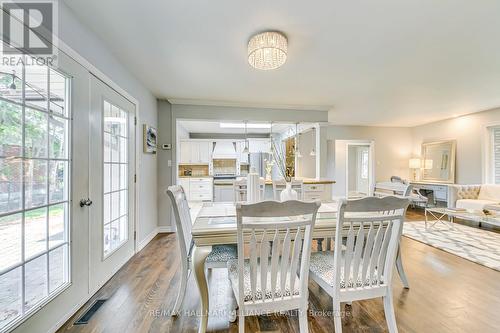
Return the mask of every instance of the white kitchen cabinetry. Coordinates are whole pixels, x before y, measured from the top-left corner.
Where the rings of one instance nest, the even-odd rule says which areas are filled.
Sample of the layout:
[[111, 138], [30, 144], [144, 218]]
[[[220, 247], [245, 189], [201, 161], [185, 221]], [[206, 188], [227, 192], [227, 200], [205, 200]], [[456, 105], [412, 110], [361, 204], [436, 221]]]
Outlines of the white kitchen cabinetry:
[[179, 178], [179, 184], [184, 188], [186, 195], [187, 199], [191, 201], [213, 201], [213, 182], [212, 178], [202, 178], [190, 177], [188, 178]]
[[180, 164], [206, 164], [210, 163], [211, 151], [211, 142], [207, 141], [197, 141], [185, 140], [180, 142]]

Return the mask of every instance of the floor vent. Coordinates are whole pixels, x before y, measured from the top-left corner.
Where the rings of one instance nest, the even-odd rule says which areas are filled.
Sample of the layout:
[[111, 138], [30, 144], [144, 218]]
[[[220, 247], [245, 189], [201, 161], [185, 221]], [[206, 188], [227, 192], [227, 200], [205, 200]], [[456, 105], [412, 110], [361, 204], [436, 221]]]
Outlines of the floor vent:
[[88, 324], [88, 322], [91, 318], [99, 309], [106, 301], [105, 299], [97, 299], [90, 307], [74, 324], [75, 325], [83, 325]]

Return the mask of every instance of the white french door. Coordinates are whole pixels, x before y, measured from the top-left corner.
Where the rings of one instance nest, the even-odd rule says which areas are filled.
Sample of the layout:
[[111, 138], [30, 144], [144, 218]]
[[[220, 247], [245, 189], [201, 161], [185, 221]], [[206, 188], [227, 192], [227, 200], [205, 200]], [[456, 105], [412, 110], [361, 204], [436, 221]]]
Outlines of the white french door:
[[[73, 138], [88, 138], [88, 72], [81, 66], [61, 52], [56, 67], [38, 65], [28, 60], [28, 56], [19, 56], [17, 65], [2, 65], [0, 69], [0, 332], [8, 331], [24, 322], [19, 331], [34, 331], [42, 321], [60, 317], [86, 297], [88, 290], [88, 254], [88, 210], [79, 208], [78, 197], [88, 195], [88, 140], [80, 141]], [[38, 316], [25, 320], [39, 311], [45, 316]], [[75, 122], [83, 126], [74, 126]]]
[[90, 293], [96, 292], [134, 253], [135, 247], [134, 237], [135, 205], [135, 186], [134, 182], [135, 168], [135, 105], [97, 78], [91, 75], [90, 149], [90, 198], [93, 202], [90, 211]]

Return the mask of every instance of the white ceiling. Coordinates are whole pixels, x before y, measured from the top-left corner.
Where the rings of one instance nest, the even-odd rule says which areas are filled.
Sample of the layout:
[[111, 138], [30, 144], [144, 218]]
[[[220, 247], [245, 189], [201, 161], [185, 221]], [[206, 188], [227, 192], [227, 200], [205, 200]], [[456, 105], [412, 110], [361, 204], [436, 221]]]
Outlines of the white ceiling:
[[[404, 0], [355, 1], [333, 0], [312, 1], [296, 0], [264, 0], [244, 1], [226, 0], [204, 1], [168, 0], [139, 1], [135, 0], [65, 0], [79, 18], [99, 35], [117, 57], [158, 97], [181, 103], [191, 101], [248, 105], [284, 105], [314, 109], [331, 109], [330, 120], [338, 124], [410, 126], [500, 106], [500, 1], [442, 0]], [[246, 45], [250, 35], [266, 29], [280, 30], [289, 37], [288, 62], [278, 70], [263, 72], [249, 67], [246, 58]]]

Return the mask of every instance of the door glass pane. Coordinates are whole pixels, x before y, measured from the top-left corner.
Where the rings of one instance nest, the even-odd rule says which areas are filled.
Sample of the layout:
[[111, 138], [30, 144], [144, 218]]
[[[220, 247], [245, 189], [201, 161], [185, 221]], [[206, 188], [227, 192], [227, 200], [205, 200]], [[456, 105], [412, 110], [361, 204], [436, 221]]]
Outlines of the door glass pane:
[[15, 67], [0, 66], [0, 141], [0, 331], [15, 320], [26, 315], [30, 309], [37, 309], [54, 292], [69, 284], [69, 221], [68, 198], [70, 166], [69, 136], [70, 122], [69, 102], [67, 98], [68, 79], [55, 70], [28, 62], [30, 65]]
[[4, 274], [0, 275], [0, 330], [10, 322], [22, 315], [22, 271], [21, 266]]
[[0, 214], [14, 211], [18, 211], [22, 209], [22, 159], [12, 159], [0, 158]]
[[4, 271], [5, 269], [21, 262], [22, 258], [21, 245], [22, 247], [22, 214], [13, 214], [0, 218], [0, 252], [2, 255], [0, 258], [0, 271]]
[[67, 245], [64, 245], [49, 252], [49, 291], [51, 292], [68, 282], [66, 271], [67, 267]]
[[47, 247], [47, 206], [42, 208], [36, 209], [25, 212], [25, 254], [26, 258], [32, 257], [42, 252], [46, 251]]
[[47, 160], [25, 160], [24, 166], [25, 170], [25, 208], [27, 209], [44, 205], [47, 203]]
[[0, 156], [5, 157], [22, 156], [22, 108], [18, 105], [1, 100], [0, 101]]
[[48, 282], [47, 271], [47, 255], [45, 254], [25, 264], [25, 300], [26, 310], [30, 309], [42, 300], [47, 296], [47, 286]]
[[128, 148], [127, 130], [128, 126], [128, 113], [117, 106], [104, 100], [103, 107], [103, 181], [104, 185], [103, 202], [103, 246], [104, 256], [108, 255], [113, 251], [124, 243], [128, 238], [127, 227], [128, 229], [128, 220], [127, 216], [128, 210], [128, 156], [127, 152]]

